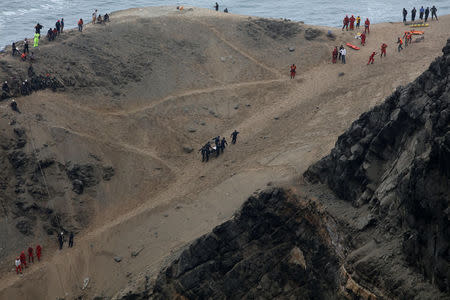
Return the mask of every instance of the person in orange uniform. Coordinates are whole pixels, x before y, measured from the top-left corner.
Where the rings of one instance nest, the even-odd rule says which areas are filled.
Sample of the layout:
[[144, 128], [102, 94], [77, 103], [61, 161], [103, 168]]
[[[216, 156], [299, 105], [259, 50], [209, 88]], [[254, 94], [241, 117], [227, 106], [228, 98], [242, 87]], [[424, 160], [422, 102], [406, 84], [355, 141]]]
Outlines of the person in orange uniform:
[[294, 79], [296, 74], [296, 67], [294, 63], [290, 68], [290, 75], [291, 79]]
[[28, 249], [28, 261], [29, 263], [33, 262], [34, 264], [34, 260], [33, 249], [34, 248], [30, 247]]
[[349, 19], [347, 14], [343, 20], [343, 25], [342, 29], [343, 31], [345, 27], [348, 32]]
[[361, 37], [361, 45], [365, 46], [366, 38], [366, 34], [363, 32], [360, 37]]
[[367, 64], [367, 65], [375, 63], [374, 62], [374, 57], [376, 54], [376, 52], [373, 52], [370, 56], [369, 60]]
[[387, 44], [383, 43], [381, 46], [381, 52], [380, 57], [383, 57], [383, 53], [386, 58], [386, 48], [388, 47]]
[[22, 264], [24, 269], [25, 267], [26, 269], [26, 257], [24, 251], [22, 251], [20, 255], [21, 266]]
[[338, 52], [337, 46], [336, 46], [333, 51], [332, 54], [332, 63], [335, 64], [337, 62]]
[[403, 42], [401, 38], [399, 36], [398, 38], [398, 42], [397, 40], [398, 47], [398, 51], [399, 53], [402, 49], [403, 51], [403, 45], [402, 47], [403, 43]]
[[38, 261], [40, 261], [42, 249], [40, 245], [38, 244], [36, 247], [36, 254]]
[[354, 26], [355, 20], [356, 20], [354, 16], [352, 15], [349, 20], [350, 22], [350, 30], [354, 30]]
[[365, 31], [363, 32], [370, 34], [370, 22], [368, 18], [366, 18], [365, 25]]

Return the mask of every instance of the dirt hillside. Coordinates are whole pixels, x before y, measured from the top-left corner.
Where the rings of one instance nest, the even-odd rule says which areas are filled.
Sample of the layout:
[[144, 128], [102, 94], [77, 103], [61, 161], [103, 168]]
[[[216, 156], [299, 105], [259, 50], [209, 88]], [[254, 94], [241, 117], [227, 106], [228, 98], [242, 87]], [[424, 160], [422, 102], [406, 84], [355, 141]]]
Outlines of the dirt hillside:
[[[412, 45], [400, 53], [396, 53], [395, 39], [406, 29], [403, 24], [373, 24], [367, 45], [361, 50], [349, 52], [346, 65], [330, 63], [332, 46], [355, 41], [353, 33], [292, 22], [226, 14], [195, 8], [186, 8], [180, 12], [171, 7], [133, 9], [112, 14], [110, 23], [103, 25], [87, 25], [83, 33], [71, 30], [53, 42], [42, 42], [37, 52], [33, 70], [36, 83], [47, 74], [57, 83], [53, 89], [45, 89], [16, 99], [21, 113], [11, 112], [8, 99], [2, 101], [1, 139], [2, 189], [1, 241], [1, 258], [3, 274], [0, 286], [0, 299], [32, 299], [112, 297], [129, 284], [155, 275], [165, 261], [189, 242], [231, 217], [249, 195], [267, 185], [296, 178], [312, 163], [329, 152], [335, 140], [359, 115], [380, 102], [400, 85], [405, 85], [422, 73], [440, 52], [447, 39], [450, 18], [445, 16], [425, 30], [425, 39]], [[9, 55], [0, 56], [0, 79], [9, 81], [16, 97], [22, 81], [29, 78], [28, 65]], [[238, 143], [227, 148], [224, 154], [206, 163], [201, 163], [197, 150], [208, 140], [217, 135], [228, 137], [235, 128], [239, 131]], [[45, 260], [30, 267], [23, 276], [16, 276], [13, 270], [13, 258], [30, 244], [42, 243]], [[59, 230], [76, 231], [75, 247], [58, 252], [54, 235]], [[378, 49], [382, 42], [388, 43], [388, 57], [381, 60], [377, 55], [375, 65], [366, 66], [370, 52]], [[289, 65], [293, 63], [297, 65], [297, 78], [289, 79]], [[49, 222], [48, 209], [58, 216], [59, 222]], [[19, 222], [27, 222], [30, 234], [25, 236]], [[13, 157], [25, 158], [26, 163], [16, 166]], [[47, 168], [42, 168], [44, 160], [53, 161]], [[90, 278], [86, 289], [82, 289], [85, 278]], [[327, 37], [327, 30], [333, 31], [333, 37]], [[79, 194], [80, 181], [84, 192]]]

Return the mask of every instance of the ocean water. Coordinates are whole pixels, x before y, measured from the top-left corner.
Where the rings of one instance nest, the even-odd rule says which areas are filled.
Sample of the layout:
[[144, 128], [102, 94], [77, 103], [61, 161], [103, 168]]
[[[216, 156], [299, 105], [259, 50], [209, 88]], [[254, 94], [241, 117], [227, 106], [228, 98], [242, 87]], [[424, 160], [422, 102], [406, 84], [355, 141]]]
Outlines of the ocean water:
[[[333, 26], [341, 26], [342, 18], [347, 14], [359, 15], [364, 19], [368, 16], [372, 23], [389, 22], [397, 22], [402, 20], [402, 7], [407, 8], [410, 18], [410, 11], [414, 5], [418, 11], [421, 6], [436, 6], [438, 10], [438, 15], [450, 14], [450, 0], [436, 0], [432, 3], [428, 0], [397, 0], [393, 1], [383, 0], [355, 0], [351, 1], [319, 0], [312, 1], [298, 0], [262, 0], [258, 1], [252, 0], [218, 0], [221, 12], [226, 6], [231, 13], [265, 17], [284, 18], [299, 21], [303, 21], [307, 24]], [[89, 21], [94, 8], [98, 9], [100, 14], [135, 7], [177, 5], [195, 6], [199, 7], [210, 8], [214, 5], [215, 1], [201, 0], [176, 0], [172, 1], [162, 0], [46, 0], [34, 1], [0, 0], [0, 48], [15, 41], [24, 39], [26, 37], [32, 37], [34, 33], [34, 26], [38, 21], [44, 26], [44, 33], [51, 27], [53, 27], [57, 19], [64, 18], [66, 28], [75, 28], [79, 17]]]

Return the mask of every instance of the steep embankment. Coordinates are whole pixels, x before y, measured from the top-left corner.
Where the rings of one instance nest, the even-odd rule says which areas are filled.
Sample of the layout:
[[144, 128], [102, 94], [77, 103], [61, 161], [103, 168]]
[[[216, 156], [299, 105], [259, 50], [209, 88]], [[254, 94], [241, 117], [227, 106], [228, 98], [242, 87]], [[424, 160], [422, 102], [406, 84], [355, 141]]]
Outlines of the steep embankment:
[[[401, 255], [415, 271], [421, 273], [443, 292], [450, 292], [450, 230], [450, 77], [450, 39], [443, 51], [444, 55], [433, 62], [427, 71], [406, 87], [401, 87], [382, 104], [361, 116], [338, 140], [331, 154], [309, 168], [304, 175], [312, 182], [322, 181], [341, 198], [358, 207], [368, 207], [370, 214], [368, 226], [375, 226], [379, 232], [387, 235], [392, 239], [400, 239]], [[378, 277], [374, 269], [368, 273]]]

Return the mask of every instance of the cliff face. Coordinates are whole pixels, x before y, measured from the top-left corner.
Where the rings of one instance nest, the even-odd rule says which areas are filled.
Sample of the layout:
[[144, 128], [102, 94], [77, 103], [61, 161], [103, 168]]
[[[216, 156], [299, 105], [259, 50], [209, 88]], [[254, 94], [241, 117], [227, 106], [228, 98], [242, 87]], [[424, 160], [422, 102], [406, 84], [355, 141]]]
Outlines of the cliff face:
[[152, 299], [172, 299], [176, 295], [181, 295], [189, 299], [253, 299], [261, 296], [279, 298], [330, 299], [335, 294], [338, 284], [337, 272], [339, 267], [335, 252], [330, 248], [330, 242], [324, 235], [323, 228], [318, 224], [319, 216], [314, 208], [300, 208], [295, 204], [295, 200], [282, 191], [276, 190], [261, 194], [258, 198], [252, 197], [245, 203], [237, 217], [215, 228], [212, 233], [202, 237], [189, 246], [171, 266], [160, 275], [153, 290]]
[[450, 131], [450, 87], [449, 83], [450, 65], [450, 40], [448, 40], [442, 56], [436, 59], [424, 73], [408, 86], [398, 88], [384, 103], [361, 115], [344, 134], [340, 136], [334, 148], [329, 155], [310, 167], [304, 175], [309, 181], [326, 183], [338, 197], [351, 202], [355, 207], [369, 206], [375, 222], [384, 225], [386, 232], [393, 228], [403, 230], [402, 248], [407, 261], [438, 286], [441, 291], [450, 291]]
[[341, 299], [358, 297], [368, 300], [377, 298], [373, 294], [355, 282], [347, 272], [341, 259], [345, 251], [338, 233], [338, 225], [314, 202], [301, 199], [291, 191], [275, 188], [249, 198], [234, 218], [214, 228], [212, 232], [199, 238], [187, 247], [168, 267], [161, 271], [156, 280], [150, 284], [148, 276], [145, 283], [131, 292], [123, 293], [120, 299]]

